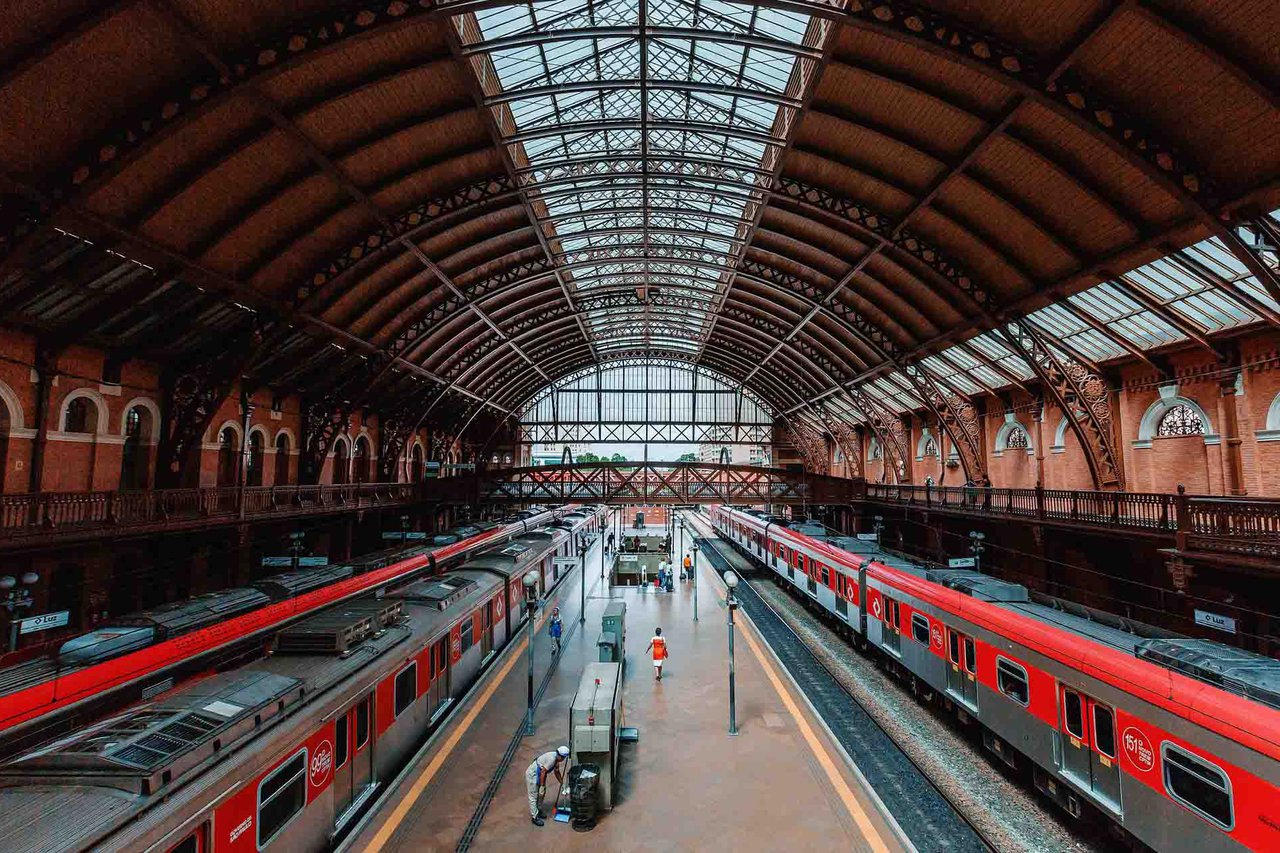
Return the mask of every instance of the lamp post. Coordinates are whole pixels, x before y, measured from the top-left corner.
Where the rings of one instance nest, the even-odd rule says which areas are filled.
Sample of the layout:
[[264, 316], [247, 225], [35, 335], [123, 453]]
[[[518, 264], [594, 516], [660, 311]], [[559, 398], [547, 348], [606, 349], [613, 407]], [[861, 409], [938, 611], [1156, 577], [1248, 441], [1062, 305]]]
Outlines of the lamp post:
[[880, 546], [881, 542], [882, 534], [884, 527], [884, 521], [883, 516], [875, 515], [873, 521], [873, 529], [876, 539], [877, 546]]
[[724, 580], [727, 587], [728, 622], [729, 652], [729, 732], [730, 736], [736, 736], [738, 732], [736, 725], [735, 667], [734, 654], [734, 612], [738, 606], [738, 602], [734, 593], [738, 583], [738, 578], [735, 572], [729, 570], [724, 573]]
[[[583, 549], [580, 544], [578, 554], [580, 566], [580, 594], [581, 598], [580, 615], [580, 624], [585, 624], [585, 588], [586, 584], [585, 575], [585, 562], [590, 548]], [[603, 536], [600, 537], [600, 543], [601, 553], [603, 554], [605, 546]]]
[[524, 605], [526, 609], [528, 629], [528, 648], [527, 707], [525, 731], [526, 736], [534, 735], [533, 714], [534, 692], [534, 645], [536, 632], [534, 619], [537, 607], [537, 595], [536, 588], [539, 577], [535, 571], [529, 571], [522, 578], [525, 598]]
[[305, 547], [304, 539], [305, 535], [301, 530], [290, 534], [291, 543], [289, 547], [291, 555], [291, 571], [295, 572], [299, 571], [300, 557]]
[[985, 549], [983, 543], [985, 539], [985, 535], [978, 531], [971, 531], [969, 537], [971, 541], [970, 550], [974, 558], [974, 571], [981, 571], [981, 555]]
[[691, 570], [691, 581], [693, 585], [693, 603], [694, 607], [693, 616], [693, 621], [698, 623], [698, 592], [697, 569], [697, 559], [699, 547], [696, 541], [691, 542], [692, 561]]
[[0, 593], [3, 597], [0, 602], [9, 612], [10, 630], [9, 651], [16, 651], [19, 633], [19, 611], [31, 607], [33, 603], [31, 589], [39, 580], [38, 574], [31, 572], [27, 572], [21, 575], [21, 588], [17, 588], [19, 581], [12, 576], [0, 577]]
[[406, 514], [400, 516], [402, 539], [402, 547], [407, 546], [407, 536], [410, 524], [410, 517]]

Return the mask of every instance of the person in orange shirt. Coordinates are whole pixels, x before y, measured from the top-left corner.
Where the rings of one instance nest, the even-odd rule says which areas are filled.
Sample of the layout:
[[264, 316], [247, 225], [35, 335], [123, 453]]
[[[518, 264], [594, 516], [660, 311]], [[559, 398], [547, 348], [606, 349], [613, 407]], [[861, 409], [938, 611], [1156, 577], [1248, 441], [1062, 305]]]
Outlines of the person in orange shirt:
[[656, 680], [661, 681], [663, 664], [668, 655], [667, 643], [666, 639], [662, 637], [662, 632], [661, 628], [656, 628], [654, 636], [645, 651], [652, 650], [652, 656]]
[[690, 555], [686, 554], [683, 559], [683, 569], [681, 573], [681, 580], [683, 581], [692, 578], [692, 561]]

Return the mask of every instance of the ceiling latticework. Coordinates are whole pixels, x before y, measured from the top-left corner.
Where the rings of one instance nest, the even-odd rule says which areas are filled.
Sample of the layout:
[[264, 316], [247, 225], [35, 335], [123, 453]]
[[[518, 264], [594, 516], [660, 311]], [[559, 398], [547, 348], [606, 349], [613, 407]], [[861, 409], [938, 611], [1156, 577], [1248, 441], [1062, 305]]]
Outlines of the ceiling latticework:
[[447, 431], [488, 430], [554, 383], [599, 363], [664, 358], [701, 366], [749, 389], [773, 411], [818, 431], [923, 405], [945, 420], [974, 395], [1043, 382], [1044, 370], [1067, 363], [1096, 376], [1116, 359], [1144, 359], [1159, 371], [1161, 348], [1191, 345], [1226, 363], [1233, 357], [1215, 333], [1280, 322], [1279, 221], [1270, 213], [1280, 206], [1280, 6], [1270, 0], [949, 2], [647, 0], [634, 2], [459, 0], [294, 0], [285, 4], [227, 0], [34, 0], [8, 4], [0, 34], [0, 306], [6, 322], [34, 331], [48, 348], [84, 342], [170, 365], [213, 364], [215, 355], [244, 351], [234, 369], [253, 383], [421, 418]]

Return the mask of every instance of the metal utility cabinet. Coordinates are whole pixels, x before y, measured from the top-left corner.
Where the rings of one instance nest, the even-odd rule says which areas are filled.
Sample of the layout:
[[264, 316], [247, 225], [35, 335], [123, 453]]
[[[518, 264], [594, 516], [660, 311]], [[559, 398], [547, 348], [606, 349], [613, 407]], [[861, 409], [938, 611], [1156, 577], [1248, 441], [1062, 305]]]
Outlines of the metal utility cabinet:
[[617, 650], [614, 660], [621, 663], [625, 653], [625, 645], [626, 633], [625, 628], [626, 602], [618, 600], [610, 602], [606, 607], [602, 617], [601, 632], [613, 634]]
[[601, 810], [611, 810], [617, 770], [622, 714], [621, 668], [619, 664], [594, 662], [586, 664], [570, 711], [571, 757], [573, 764], [593, 764], [599, 766], [601, 776], [598, 791], [598, 805]]

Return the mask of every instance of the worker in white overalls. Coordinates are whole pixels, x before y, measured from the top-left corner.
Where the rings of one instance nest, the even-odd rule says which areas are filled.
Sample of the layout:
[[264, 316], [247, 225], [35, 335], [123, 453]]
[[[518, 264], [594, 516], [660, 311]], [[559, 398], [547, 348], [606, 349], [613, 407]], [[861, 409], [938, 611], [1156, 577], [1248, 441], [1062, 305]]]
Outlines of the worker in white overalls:
[[526, 770], [526, 782], [531, 820], [536, 826], [543, 826], [545, 822], [541, 807], [541, 802], [545, 796], [546, 780], [551, 773], [555, 774], [559, 782], [563, 784], [564, 765], [570, 754], [569, 748], [563, 744], [557, 750], [547, 752], [539, 756]]

